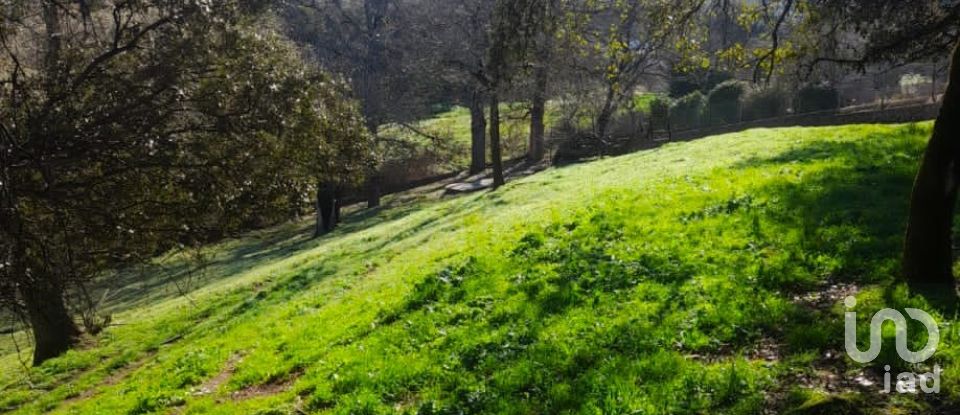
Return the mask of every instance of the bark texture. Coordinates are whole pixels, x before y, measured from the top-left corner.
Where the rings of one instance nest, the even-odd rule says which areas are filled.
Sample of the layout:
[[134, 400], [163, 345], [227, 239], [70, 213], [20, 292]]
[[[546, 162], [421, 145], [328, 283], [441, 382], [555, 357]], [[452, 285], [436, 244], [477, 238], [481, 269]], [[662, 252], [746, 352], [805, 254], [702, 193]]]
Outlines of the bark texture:
[[33, 360], [33, 364], [37, 366], [47, 360], [58, 356], [69, 350], [76, 343], [80, 333], [67, 308], [63, 296], [64, 288], [57, 278], [51, 276], [35, 277], [21, 291], [22, 297], [27, 315], [30, 321], [35, 346]]
[[608, 88], [604, 101], [604, 103], [596, 119], [595, 131], [597, 138], [602, 139], [606, 138], [608, 128], [616, 108], [615, 99], [616, 99], [614, 86], [610, 85]]
[[329, 183], [319, 183], [317, 189], [317, 198], [316, 203], [317, 217], [314, 234], [315, 238], [326, 234], [334, 230], [339, 219], [339, 203], [335, 186]]
[[472, 98], [470, 107], [471, 117], [471, 156], [470, 175], [477, 174], [486, 170], [486, 121], [482, 96], [478, 93], [474, 93]]
[[[378, 134], [378, 128], [388, 117], [387, 107], [389, 99], [384, 81], [386, 69], [388, 65], [386, 42], [387, 18], [389, 0], [364, 0], [363, 4], [365, 20], [364, 24], [366, 40], [365, 44], [366, 49], [361, 70], [361, 80], [359, 90], [368, 124], [368, 129], [375, 138]], [[376, 208], [380, 206], [382, 193], [380, 176], [378, 171], [372, 169], [367, 175], [366, 186], [367, 208]]]
[[938, 117], [935, 123], [932, 136], [925, 151], [912, 193], [904, 248], [903, 265], [904, 276], [909, 282], [924, 284], [954, 284], [953, 265], [952, 227], [960, 175], [960, 61], [960, 55], [955, 48], [952, 59], [949, 82]]
[[369, 176], [366, 181], [367, 209], [373, 209], [379, 207], [381, 204], [382, 188], [382, 184], [379, 172], [374, 171], [368, 174]]
[[528, 147], [528, 161], [532, 163], [540, 162], [544, 158], [545, 125], [545, 115], [546, 99], [548, 80], [548, 75], [545, 62], [543, 62], [534, 70], [534, 78], [535, 88], [532, 100], [530, 133]]
[[505, 183], [503, 168], [501, 149], [499, 100], [497, 92], [492, 92], [490, 100], [490, 137], [491, 153], [493, 168], [493, 187], [497, 188], [501, 186]]

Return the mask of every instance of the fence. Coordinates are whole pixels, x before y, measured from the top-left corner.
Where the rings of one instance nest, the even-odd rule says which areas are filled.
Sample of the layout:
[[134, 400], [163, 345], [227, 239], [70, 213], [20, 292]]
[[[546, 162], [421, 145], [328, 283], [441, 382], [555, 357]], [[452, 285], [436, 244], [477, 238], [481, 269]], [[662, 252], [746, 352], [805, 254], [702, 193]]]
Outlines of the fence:
[[684, 131], [677, 131], [673, 133], [673, 140], [689, 140], [714, 135], [740, 131], [753, 128], [764, 128], [798, 126], [818, 126], [873, 123], [902, 123], [928, 120], [936, 118], [940, 107], [940, 103], [924, 103], [926, 104], [880, 109], [870, 109], [851, 112], [845, 109], [834, 110], [800, 114], [752, 121]]
[[883, 108], [871, 107], [842, 108], [834, 110], [806, 113], [686, 130], [672, 131], [669, 138], [647, 139], [644, 134], [636, 134], [632, 137], [617, 137], [606, 140], [587, 140], [580, 138], [568, 138], [555, 143], [554, 162], [558, 164], [566, 164], [593, 157], [625, 154], [630, 152], [657, 147], [668, 142], [687, 141], [714, 135], [737, 132], [755, 128], [769, 128], [799, 126], [819, 126], [876, 123], [903, 123], [930, 120], [938, 117], [940, 102], [924, 103], [895, 106], [891, 105]]

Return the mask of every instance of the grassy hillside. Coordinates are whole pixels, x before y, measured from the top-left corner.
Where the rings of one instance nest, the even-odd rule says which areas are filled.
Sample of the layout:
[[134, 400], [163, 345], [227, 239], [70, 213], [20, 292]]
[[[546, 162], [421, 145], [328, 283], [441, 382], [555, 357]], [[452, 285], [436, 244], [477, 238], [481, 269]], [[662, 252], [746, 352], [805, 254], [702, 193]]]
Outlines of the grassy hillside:
[[934, 360], [945, 368], [940, 396], [878, 395], [883, 363], [897, 363], [890, 341], [876, 364], [864, 368], [843, 356], [842, 296], [855, 293], [862, 321], [881, 306], [935, 308], [894, 281], [910, 185], [930, 124], [925, 125], [763, 129], [670, 145], [641, 153], [555, 169], [510, 183], [502, 190], [449, 199], [393, 200], [393, 207], [374, 213], [357, 213], [334, 235], [309, 242], [304, 227], [290, 226], [261, 237], [284, 243], [239, 242], [220, 248], [220, 277], [188, 298], [157, 296], [150, 302], [132, 304], [116, 316], [120, 323], [83, 348], [25, 372], [12, 354], [0, 358], [0, 409], [20, 413], [151, 414], [239, 413], [424, 414], [774, 413], [805, 406], [859, 407], [877, 413], [917, 413], [960, 401], [960, 375], [953, 364], [960, 350], [946, 333]]

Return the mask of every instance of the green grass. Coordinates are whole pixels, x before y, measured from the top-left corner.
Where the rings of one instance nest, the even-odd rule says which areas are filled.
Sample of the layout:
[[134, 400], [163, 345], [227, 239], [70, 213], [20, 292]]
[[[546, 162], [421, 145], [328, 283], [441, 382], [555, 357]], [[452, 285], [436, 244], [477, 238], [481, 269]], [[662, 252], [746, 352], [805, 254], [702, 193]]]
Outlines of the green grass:
[[[216, 248], [223, 262], [210, 283], [187, 298], [158, 295], [117, 309], [120, 326], [110, 328], [92, 344], [28, 371], [18, 367], [15, 354], [0, 357], [0, 407], [15, 413], [143, 414], [156, 413], [490, 414], [709, 413], [748, 414], [811, 406], [837, 394], [816, 382], [825, 367], [851, 379], [864, 368], [847, 360], [824, 358], [843, 351], [842, 309], [837, 299], [818, 309], [799, 300], [834, 284], [856, 284], [861, 320], [882, 306], [930, 309], [943, 324], [956, 322], [894, 281], [912, 177], [931, 124], [764, 129], [724, 135], [548, 171], [512, 182], [500, 190], [450, 199], [423, 197], [399, 200], [383, 211], [355, 213], [338, 232], [315, 241], [303, 240], [304, 226], [291, 226]], [[946, 333], [934, 360], [944, 368], [942, 393], [934, 399], [844, 390], [842, 398], [875, 413], [918, 413], [960, 401], [956, 335]], [[289, 242], [275, 250], [258, 238]], [[883, 358], [866, 369], [883, 367]]]

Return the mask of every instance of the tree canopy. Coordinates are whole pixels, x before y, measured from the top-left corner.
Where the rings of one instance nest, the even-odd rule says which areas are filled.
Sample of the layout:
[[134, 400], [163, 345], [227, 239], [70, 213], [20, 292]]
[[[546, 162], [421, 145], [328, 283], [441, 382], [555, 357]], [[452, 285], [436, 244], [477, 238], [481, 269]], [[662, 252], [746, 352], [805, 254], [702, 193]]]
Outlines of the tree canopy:
[[264, 3], [244, 1], [168, 1], [49, 2], [4, 2], [0, 41], [4, 57], [0, 64], [0, 139], [0, 291], [5, 306], [25, 316], [35, 331], [37, 362], [62, 352], [77, 334], [62, 298], [67, 291], [109, 269], [145, 260], [168, 250], [203, 243], [243, 230], [288, 218], [308, 200], [305, 196], [320, 178], [355, 179], [367, 159], [368, 145], [361, 118], [346, 96], [344, 86], [325, 74], [305, 66], [297, 51], [258, 18]]

